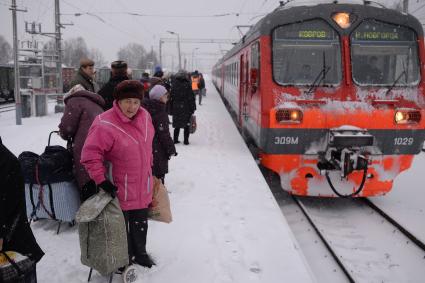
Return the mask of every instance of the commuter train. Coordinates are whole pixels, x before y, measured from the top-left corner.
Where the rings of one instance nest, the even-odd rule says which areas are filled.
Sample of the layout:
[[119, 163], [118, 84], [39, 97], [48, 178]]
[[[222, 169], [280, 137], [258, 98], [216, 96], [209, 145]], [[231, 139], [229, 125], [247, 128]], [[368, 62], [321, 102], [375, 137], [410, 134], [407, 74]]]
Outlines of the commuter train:
[[280, 175], [282, 188], [294, 195], [332, 197], [362, 197], [384, 195], [392, 189], [394, 179], [402, 172], [410, 168], [414, 155], [420, 153], [425, 139], [425, 108], [424, 89], [425, 75], [423, 68], [425, 62], [424, 37], [421, 23], [415, 17], [392, 10], [365, 5], [345, 4], [320, 4], [313, 6], [279, 7], [256, 23], [240, 41], [213, 66], [213, 83], [236, 116], [243, 134], [248, 137], [259, 150], [259, 158], [262, 165]]

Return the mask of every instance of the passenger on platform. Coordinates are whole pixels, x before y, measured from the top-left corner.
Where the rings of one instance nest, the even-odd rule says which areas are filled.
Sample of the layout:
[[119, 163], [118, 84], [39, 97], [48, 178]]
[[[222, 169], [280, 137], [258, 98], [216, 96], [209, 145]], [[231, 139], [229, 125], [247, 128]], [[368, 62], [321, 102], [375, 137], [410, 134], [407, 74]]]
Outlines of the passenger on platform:
[[127, 76], [129, 80], [132, 80], [133, 76], [133, 70], [131, 68], [127, 68]]
[[3, 144], [0, 137], [0, 251], [15, 251], [30, 258], [36, 263], [43, 257], [44, 253], [38, 245], [27, 220], [25, 197], [25, 191], [24, 178], [21, 172], [20, 163], [13, 153], [8, 150]]
[[126, 62], [121, 60], [119, 60], [111, 63], [111, 76], [109, 80], [102, 88], [98, 93], [98, 94], [102, 96], [105, 101], [105, 108], [104, 106], [105, 111], [111, 109], [113, 105], [114, 98], [113, 97], [113, 93], [116, 86], [121, 82], [129, 79], [127, 72], [128, 67]]
[[198, 70], [195, 70], [191, 77], [192, 89], [196, 97], [197, 94], [199, 97], [199, 105], [203, 105], [201, 104], [202, 100], [202, 96], [200, 90], [200, 78]]
[[170, 89], [170, 85], [168, 81], [164, 78], [164, 74], [160, 66], [156, 66], [154, 75], [149, 81], [149, 90], [150, 90], [156, 85], [160, 85], [164, 86], [167, 90], [169, 93]]
[[199, 73], [199, 81], [200, 95], [204, 96], [205, 98], [206, 94], [206, 89], [205, 80], [202, 73]]
[[145, 72], [141, 74], [143, 75], [142, 76], [140, 80], [140, 81], [142, 84], [144, 88], [145, 92], [145, 95], [147, 99], [149, 94], [148, 90], [150, 89], [150, 80], [149, 73]]
[[87, 90], [92, 92], [96, 92], [98, 91], [98, 87], [94, 79], [95, 76], [94, 61], [90, 59], [84, 58], [80, 60], [80, 66], [78, 71], [70, 83], [69, 87], [71, 88], [78, 84], [82, 86]]
[[101, 189], [108, 193], [113, 197], [117, 196], [126, 221], [130, 263], [134, 263], [151, 268], [154, 263], [146, 251], [146, 240], [148, 228], [148, 207], [152, 200], [153, 181], [152, 176], [152, 145], [154, 130], [149, 112], [140, 106], [144, 96], [144, 87], [139, 81], [127, 80], [118, 84], [114, 91], [114, 101], [111, 109], [97, 116], [92, 125], [82, 151], [81, 163], [85, 166], [90, 176]]
[[185, 70], [180, 70], [171, 80], [171, 94], [170, 99], [171, 115], [174, 117], [172, 122], [174, 129], [174, 144], [179, 143], [179, 137], [180, 129], [183, 128], [184, 130], [184, 144], [187, 145], [189, 144], [190, 124], [191, 117], [194, 113], [196, 109], [195, 95], [192, 89], [190, 78], [189, 74]]
[[89, 129], [96, 116], [102, 113], [105, 102], [103, 98], [98, 94], [86, 90], [80, 85], [75, 85], [64, 97], [65, 109], [59, 125], [59, 130], [60, 134], [63, 139], [72, 141], [72, 147], [74, 167], [74, 173], [80, 192], [81, 203], [97, 192], [96, 185], [90, 178], [84, 167], [80, 162], [81, 154], [84, 143], [88, 134]]
[[157, 65], [159, 66], [156, 66], [154, 70], [154, 74], [153, 77], [157, 77], [162, 79], [162, 78], [164, 75], [163, 71], [161, 67], [162, 66]]
[[166, 111], [166, 104], [168, 100], [169, 93], [165, 87], [161, 85], [156, 85], [150, 90], [149, 95], [150, 99], [144, 100], [143, 105], [149, 112], [152, 118], [155, 133], [153, 141], [153, 175], [159, 179], [164, 183], [165, 176], [168, 172], [168, 161], [172, 156], [176, 156], [177, 154], [174, 144], [169, 131], [169, 124], [170, 124], [168, 115]]

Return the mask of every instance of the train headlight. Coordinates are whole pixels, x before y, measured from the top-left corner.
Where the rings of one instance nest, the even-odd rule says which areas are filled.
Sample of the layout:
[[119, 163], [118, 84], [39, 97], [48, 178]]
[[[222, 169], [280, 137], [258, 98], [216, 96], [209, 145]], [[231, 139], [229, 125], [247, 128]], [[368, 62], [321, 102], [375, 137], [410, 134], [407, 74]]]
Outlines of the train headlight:
[[421, 118], [421, 112], [417, 110], [397, 110], [395, 113], [394, 119], [396, 124], [416, 124], [420, 122]]
[[297, 109], [278, 109], [275, 114], [276, 121], [279, 123], [301, 123], [302, 121], [303, 115], [301, 110]]
[[345, 29], [351, 27], [350, 14], [345, 12], [341, 12], [333, 15], [333, 19], [341, 28]]

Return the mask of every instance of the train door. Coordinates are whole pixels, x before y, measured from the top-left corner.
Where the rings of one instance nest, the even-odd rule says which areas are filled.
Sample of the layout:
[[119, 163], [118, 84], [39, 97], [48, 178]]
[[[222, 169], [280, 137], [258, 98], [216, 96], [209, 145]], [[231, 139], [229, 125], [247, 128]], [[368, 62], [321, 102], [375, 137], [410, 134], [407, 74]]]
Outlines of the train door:
[[240, 126], [244, 124], [248, 118], [248, 86], [249, 80], [248, 75], [249, 67], [249, 63], [247, 59], [248, 57], [242, 54], [240, 57], [240, 90], [239, 116], [239, 120]]

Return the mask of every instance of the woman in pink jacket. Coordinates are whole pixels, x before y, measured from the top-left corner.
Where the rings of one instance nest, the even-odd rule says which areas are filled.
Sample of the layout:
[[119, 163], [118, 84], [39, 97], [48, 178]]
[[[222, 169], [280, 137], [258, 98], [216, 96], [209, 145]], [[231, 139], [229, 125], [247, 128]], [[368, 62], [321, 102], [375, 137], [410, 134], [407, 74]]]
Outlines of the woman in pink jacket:
[[118, 84], [114, 91], [113, 108], [97, 116], [90, 129], [82, 151], [81, 162], [98, 187], [109, 193], [114, 197], [117, 196], [126, 221], [130, 263], [136, 263], [150, 268], [154, 263], [146, 252], [146, 240], [148, 225], [147, 219], [148, 213], [148, 207], [152, 200], [152, 194], [153, 184], [151, 167], [153, 162], [152, 153], [152, 144], [154, 132], [150, 114], [144, 108], [140, 107], [144, 95], [143, 86], [139, 81], [127, 80]]

